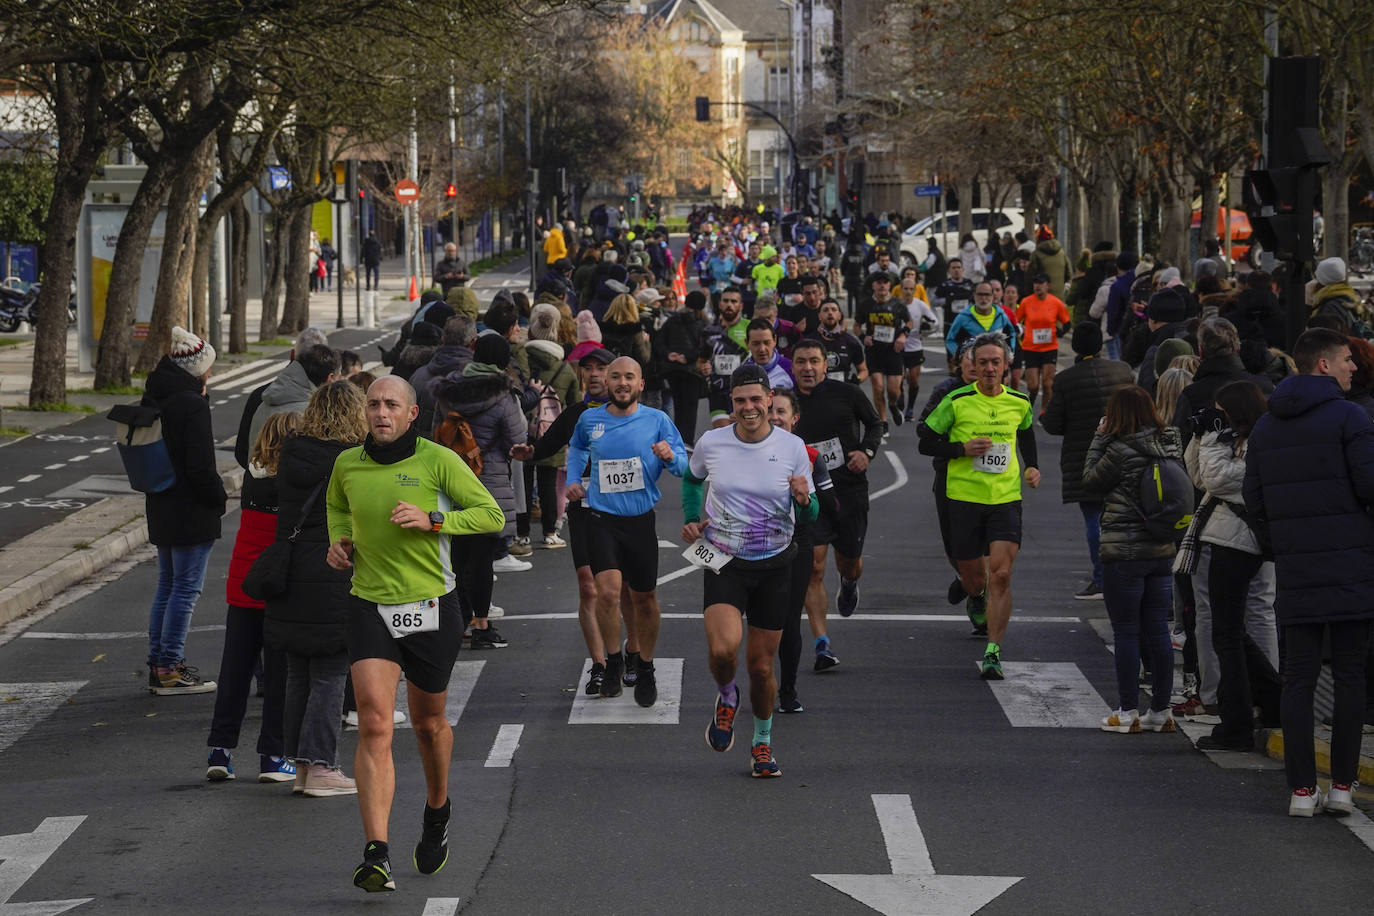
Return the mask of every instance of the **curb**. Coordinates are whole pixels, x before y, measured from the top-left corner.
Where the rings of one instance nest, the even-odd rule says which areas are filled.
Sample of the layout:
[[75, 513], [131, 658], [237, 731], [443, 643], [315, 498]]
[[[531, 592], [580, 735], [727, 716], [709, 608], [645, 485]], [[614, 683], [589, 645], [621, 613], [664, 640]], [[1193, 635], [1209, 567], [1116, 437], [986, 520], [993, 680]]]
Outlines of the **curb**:
[[[1284, 737], [1281, 729], [1267, 729], [1263, 734], [1264, 749], [1267, 756], [1280, 761], [1284, 761]], [[1330, 777], [1331, 767], [1331, 751], [1329, 742], [1318, 736], [1314, 738], [1316, 770], [1321, 775]], [[1363, 785], [1374, 785], [1374, 757], [1361, 754], [1357, 775], [1357, 781]]]
[[[49, 599], [148, 542], [147, 524], [141, 514], [91, 543], [89, 547], [72, 551], [0, 590], [0, 626], [22, 617]], [[227, 494], [232, 495], [240, 489], [245, 471], [236, 465], [221, 471], [221, 478]], [[79, 512], [56, 524], [60, 526], [79, 516]], [[99, 500], [87, 509], [103, 506], [108, 500]]]

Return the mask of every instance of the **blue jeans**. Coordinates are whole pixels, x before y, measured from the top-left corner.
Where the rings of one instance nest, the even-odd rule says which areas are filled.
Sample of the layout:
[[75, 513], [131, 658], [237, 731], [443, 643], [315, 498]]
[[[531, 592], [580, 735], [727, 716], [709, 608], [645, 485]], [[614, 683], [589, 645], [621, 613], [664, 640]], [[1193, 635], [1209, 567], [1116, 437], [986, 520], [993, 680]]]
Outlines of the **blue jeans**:
[[148, 663], [160, 666], [170, 666], [183, 662], [186, 640], [195, 604], [202, 591], [208, 560], [214, 545], [214, 541], [186, 546], [158, 546], [158, 582], [150, 610]]
[[1119, 336], [1105, 341], [1105, 347], [1107, 358], [1117, 360], [1121, 360], [1122, 342]]
[[1172, 653], [1167, 616], [1172, 604], [1172, 559], [1108, 562], [1104, 564], [1104, 598], [1114, 633], [1115, 657], [1120, 709], [1136, 711], [1139, 707], [1139, 672], [1142, 641], [1151, 662], [1152, 684], [1151, 708], [1157, 711], [1169, 708], [1173, 674]]
[[1103, 566], [1099, 556], [1100, 534], [1100, 520], [1102, 504], [1097, 502], [1079, 502], [1084, 522], [1086, 538], [1089, 550], [1092, 570], [1092, 583], [1100, 587], [1103, 582]]

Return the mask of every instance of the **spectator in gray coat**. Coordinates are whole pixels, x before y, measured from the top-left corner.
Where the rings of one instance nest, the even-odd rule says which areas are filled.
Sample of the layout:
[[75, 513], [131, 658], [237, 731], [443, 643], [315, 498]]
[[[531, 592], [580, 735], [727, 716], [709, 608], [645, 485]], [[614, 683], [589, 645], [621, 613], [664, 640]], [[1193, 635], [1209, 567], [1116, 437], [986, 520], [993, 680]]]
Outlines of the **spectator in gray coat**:
[[435, 397], [432, 390], [434, 384], [455, 372], [460, 373], [473, 359], [472, 347], [476, 337], [476, 322], [463, 314], [448, 319], [444, 325], [440, 345], [428, 363], [416, 370], [409, 380], [415, 391], [419, 410], [415, 425], [421, 436], [431, 439], [435, 405]]

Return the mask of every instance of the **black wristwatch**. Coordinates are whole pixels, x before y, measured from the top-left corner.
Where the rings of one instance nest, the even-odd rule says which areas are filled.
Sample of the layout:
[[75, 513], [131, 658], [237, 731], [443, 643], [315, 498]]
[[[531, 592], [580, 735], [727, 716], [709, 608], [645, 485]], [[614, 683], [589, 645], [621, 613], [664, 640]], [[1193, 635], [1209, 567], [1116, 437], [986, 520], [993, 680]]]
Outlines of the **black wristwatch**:
[[434, 532], [439, 532], [444, 524], [445, 516], [443, 512], [435, 510], [430, 512], [428, 516], [431, 524], [431, 530]]

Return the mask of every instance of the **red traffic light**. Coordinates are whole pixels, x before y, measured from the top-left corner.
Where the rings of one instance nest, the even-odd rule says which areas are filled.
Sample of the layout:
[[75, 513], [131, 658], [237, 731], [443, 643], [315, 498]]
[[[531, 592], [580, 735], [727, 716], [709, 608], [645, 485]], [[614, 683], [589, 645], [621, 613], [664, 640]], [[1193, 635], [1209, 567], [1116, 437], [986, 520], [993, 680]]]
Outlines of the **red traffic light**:
[[457, 194], [456, 184], [450, 183], [446, 185], [445, 196], [448, 198], [456, 198]]
[[360, 200], [365, 199], [366, 195], [365, 189], [359, 187], [358, 192], [358, 196]]

